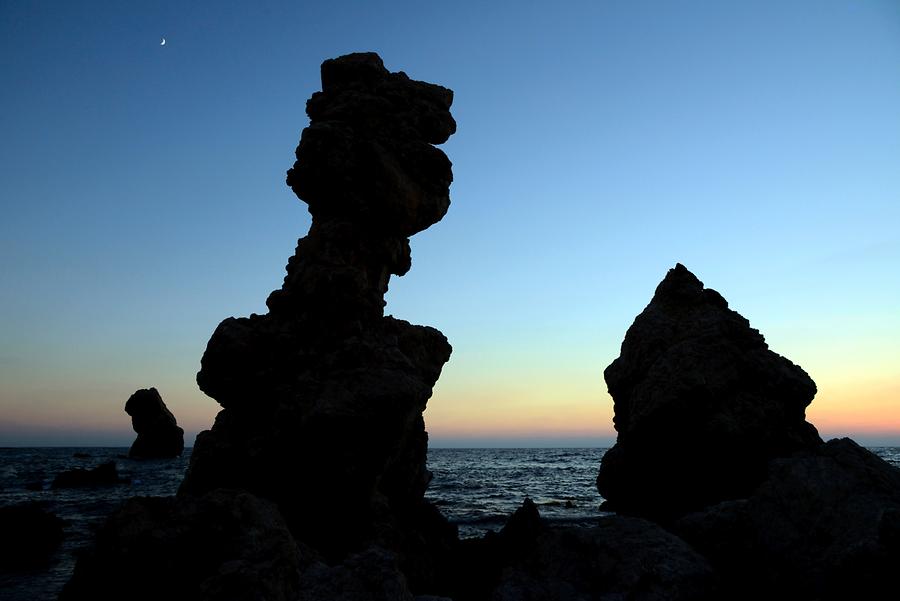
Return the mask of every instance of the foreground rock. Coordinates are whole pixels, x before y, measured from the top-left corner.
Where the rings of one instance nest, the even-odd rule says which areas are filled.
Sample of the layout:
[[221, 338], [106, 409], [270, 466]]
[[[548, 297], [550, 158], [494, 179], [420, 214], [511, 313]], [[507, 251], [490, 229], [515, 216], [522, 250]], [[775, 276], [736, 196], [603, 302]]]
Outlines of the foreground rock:
[[138, 600], [233, 601], [253, 600], [292, 601], [297, 598], [302, 561], [301, 553], [275, 506], [250, 494], [236, 491], [217, 490], [197, 498], [168, 498], [138, 497], [128, 500], [106, 523], [98, 534], [94, 550], [79, 560], [73, 576], [61, 595], [62, 600], [119, 600], [125, 598]]
[[600, 520], [598, 527], [549, 529], [537, 538], [532, 548], [505, 570], [492, 598], [496, 601], [543, 601], [549, 599], [663, 601], [716, 599], [713, 572], [707, 561], [685, 543], [654, 524], [637, 518], [608, 517]]
[[[298, 601], [413, 601], [413, 596], [408, 587], [406, 579], [400, 571], [395, 554], [378, 547], [371, 547], [362, 552], [352, 555], [339, 565], [330, 566], [322, 562], [316, 562], [307, 566], [301, 576], [301, 583]], [[422, 601], [422, 597], [415, 600]]]
[[132, 426], [138, 436], [129, 450], [128, 456], [135, 459], [173, 458], [181, 455], [184, 448], [184, 430], [177, 426], [176, 418], [166, 406], [156, 388], [137, 390], [126, 402], [125, 411], [132, 417]]
[[716, 599], [716, 579], [708, 562], [683, 541], [654, 524], [641, 519], [613, 516], [601, 518], [595, 528], [550, 527], [542, 521], [534, 504], [527, 500], [500, 533], [478, 541], [464, 541], [465, 555], [459, 567], [466, 577], [460, 579], [452, 597], [458, 601], [489, 599], [496, 601], [592, 600], [615, 601], [623, 600], [662, 601]]
[[64, 521], [54, 514], [46, 511], [35, 503], [24, 503], [0, 508], [0, 530], [4, 539], [0, 547], [0, 571], [9, 571], [32, 568], [46, 562], [62, 540]]
[[676, 523], [676, 530], [712, 561], [728, 584], [727, 599], [771, 598], [776, 591], [781, 598], [802, 599], [888, 599], [897, 594], [896, 567], [900, 561], [900, 471], [848, 439], [832, 440], [813, 451], [773, 461], [765, 481], [749, 499], [725, 502], [698, 513], [688, 515]]
[[770, 350], [761, 334], [742, 316], [728, 308], [728, 303], [715, 291], [707, 288], [683, 266], [678, 263], [658, 286], [654, 297], [627, 332], [619, 357], [608, 366], [604, 374], [614, 405], [617, 442], [603, 457], [596, 485], [613, 510], [665, 521], [721, 501], [747, 496], [763, 481], [769, 460], [822, 444], [814, 427], [805, 420], [805, 409], [816, 393], [816, 385], [801, 368]]
[[311, 548], [295, 541], [276, 506], [270, 502], [241, 491], [218, 489], [198, 497], [139, 497], [130, 499], [109, 518], [98, 535], [94, 548], [80, 559], [73, 576], [60, 597], [62, 601], [89, 599], [109, 601], [125, 598], [143, 601], [165, 599], [190, 601], [413, 601], [406, 579], [399, 569], [396, 555], [382, 548], [371, 547], [350, 556], [340, 563], [329, 564]]
[[61, 472], [55, 477], [51, 485], [52, 489], [68, 488], [110, 486], [118, 484], [122, 482], [119, 477], [115, 462], [111, 461], [99, 465], [91, 469], [78, 468]]

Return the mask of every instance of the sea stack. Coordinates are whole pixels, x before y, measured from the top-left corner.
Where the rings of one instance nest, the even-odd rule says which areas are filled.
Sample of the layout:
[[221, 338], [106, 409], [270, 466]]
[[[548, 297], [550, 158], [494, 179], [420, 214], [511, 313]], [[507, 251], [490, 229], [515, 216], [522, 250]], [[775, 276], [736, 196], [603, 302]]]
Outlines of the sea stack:
[[156, 388], [139, 389], [126, 401], [125, 410], [132, 418], [132, 427], [138, 435], [128, 453], [128, 457], [139, 459], [172, 458], [182, 455], [184, 447], [184, 432], [177, 424], [176, 418], [166, 406]]
[[614, 421], [618, 436], [615, 446], [604, 455], [597, 480], [598, 489], [615, 511], [665, 521], [724, 500], [748, 496], [764, 479], [769, 460], [803, 450], [812, 450], [822, 443], [815, 428], [805, 420], [805, 410], [816, 393], [816, 385], [803, 369], [770, 350], [763, 337], [715, 291], [708, 288], [680, 263], [669, 271], [657, 288], [653, 299], [628, 329], [619, 356], [603, 372], [614, 403]]
[[375, 53], [359, 53], [325, 61], [321, 67], [322, 91], [314, 93], [305, 106], [311, 123], [302, 133], [293, 167], [287, 172], [287, 184], [308, 207], [313, 220], [307, 236], [300, 239], [281, 288], [268, 296], [268, 314], [225, 319], [211, 336], [196, 379], [201, 389], [223, 406], [212, 429], [199, 434], [180, 495], [199, 494], [218, 488], [242, 489], [275, 502], [296, 537], [334, 559], [374, 542], [398, 551], [406, 565], [424, 560], [429, 537], [455, 537], [454, 531], [423, 498], [430, 476], [426, 468], [427, 438], [422, 413], [452, 348], [440, 331], [383, 315], [390, 275], [404, 275], [411, 267], [409, 237], [439, 221], [448, 210], [452, 163], [435, 145], [445, 142], [457, 127], [449, 111], [453, 91], [388, 71]]

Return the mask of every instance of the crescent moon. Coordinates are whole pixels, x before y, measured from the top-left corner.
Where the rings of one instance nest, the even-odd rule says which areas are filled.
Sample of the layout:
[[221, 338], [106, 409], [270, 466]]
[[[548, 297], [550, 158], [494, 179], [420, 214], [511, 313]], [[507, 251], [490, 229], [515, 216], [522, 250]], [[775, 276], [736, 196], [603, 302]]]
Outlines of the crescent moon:
[[161, 41], [160, 46], [165, 46], [166, 44], [166, 39], [163, 37]]

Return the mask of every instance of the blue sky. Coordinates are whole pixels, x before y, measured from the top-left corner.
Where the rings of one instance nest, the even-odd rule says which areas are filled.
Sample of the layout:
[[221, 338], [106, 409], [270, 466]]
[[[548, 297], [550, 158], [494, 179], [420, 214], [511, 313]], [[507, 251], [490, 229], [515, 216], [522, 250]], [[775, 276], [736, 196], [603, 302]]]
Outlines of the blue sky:
[[0, 444], [128, 444], [133, 436], [123, 403], [136, 388], [156, 386], [190, 435], [210, 424], [218, 406], [197, 390], [193, 378], [208, 337], [222, 318], [264, 311], [267, 293], [280, 285], [285, 262], [309, 224], [308, 212], [284, 184], [322, 60], [352, 51], [378, 51], [389, 68], [454, 89], [458, 132], [443, 148], [454, 164], [453, 204], [445, 220], [413, 238], [413, 271], [391, 282], [387, 312], [443, 331], [455, 347], [425, 417], [434, 445], [608, 443], [614, 435], [602, 370], [616, 355], [624, 333], [668, 268], [680, 260], [765, 334], [772, 348], [808, 369], [821, 390], [809, 414], [825, 433], [900, 442], [900, 85], [900, 5], [892, 0], [786, 2], [327, 2], [182, 3], [0, 2], [0, 274]]

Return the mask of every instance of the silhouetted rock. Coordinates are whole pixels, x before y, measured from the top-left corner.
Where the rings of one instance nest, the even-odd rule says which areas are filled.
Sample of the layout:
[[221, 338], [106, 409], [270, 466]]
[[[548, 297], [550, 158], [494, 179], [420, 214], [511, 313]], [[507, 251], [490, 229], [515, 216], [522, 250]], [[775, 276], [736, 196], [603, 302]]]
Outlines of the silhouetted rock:
[[457, 601], [487, 601], [499, 582], [502, 572], [513, 560], [533, 547], [535, 539], [546, 527], [533, 502], [527, 497], [521, 506], [511, 515], [500, 532], [488, 531], [482, 538], [469, 538], [458, 541], [451, 554], [445, 561], [438, 586], [440, 592]]
[[97, 535], [95, 548], [79, 559], [74, 574], [60, 597], [63, 601], [87, 599], [101, 600], [256, 601], [295, 601], [299, 593], [300, 573], [305, 561], [274, 504], [245, 492], [217, 490], [200, 497], [137, 497], [130, 499], [110, 517]]
[[0, 571], [11, 571], [32, 568], [46, 562], [51, 554], [59, 545], [63, 537], [63, 521], [54, 514], [46, 511], [36, 503], [25, 503], [0, 508], [0, 532], [3, 538], [0, 547]]
[[449, 207], [450, 160], [432, 144], [443, 143], [456, 129], [449, 111], [452, 91], [387, 71], [376, 53], [342, 56], [322, 64], [322, 88], [306, 104], [311, 123], [303, 132], [287, 183], [309, 207], [313, 223], [288, 263], [283, 286], [268, 297], [269, 314], [223, 320], [210, 339], [197, 378], [200, 388], [223, 406], [212, 429], [198, 435], [187, 474], [179, 494], [197, 494], [220, 487], [245, 489], [277, 503], [296, 537], [337, 560], [375, 543], [397, 552], [411, 586], [431, 577], [438, 556], [455, 538], [455, 531], [423, 498], [431, 474], [426, 469], [427, 438], [422, 413], [452, 348], [439, 331], [382, 315], [390, 276], [406, 274], [412, 264], [408, 237], [440, 220]]
[[61, 488], [93, 487], [114, 485], [122, 482], [118, 475], [115, 462], [111, 461], [99, 465], [92, 469], [77, 468], [61, 472], [55, 477], [50, 488], [56, 489]]
[[514, 552], [518, 549], [529, 546], [545, 529], [545, 525], [536, 506], [532, 500], [526, 497], [522, 505], [510, 516], [499, 535], [503, 544], [510, 552]]
[[181, 455], [184, 448], [183, 429], [177, 426], [176, 418], [166, 406], [156, 388], [137, 390], [126, 402], [125, 411], [132, 417], [132, 424], [137, 436], [128, 453], [129, 458], [145, 459], [156, 458], [173, 458]]
[[812, 451], [772, 461], [765, 482], [747, 499], [728, 501], [682, 518], [675, 525], [676, 531], [710, 559], [729, 585], [726, 598], [743, 599], [778, 598], [799, 599], [887, 599], [896, 596], [896, 566], [900, 564], [900, 471], [848, 439], [834, 439]]
[[724, 297], [708, 288], [679, 263], [658, 286], [654, 297], [627, 332], [619, 357], [606, 368], [605, 377], [614, 405], [617, 442], [603, 457], [596, 485], [610, 507], [621, 512], [665, 520], [724, 500], [746, 496], [764, 479], [768, 460], [822, 444], [814, 427], [805, 421], [805, 409], [816, 393], [815, 384], [799, 366], [769, 350], [762, 335], [739, 314], [729, 309]]

